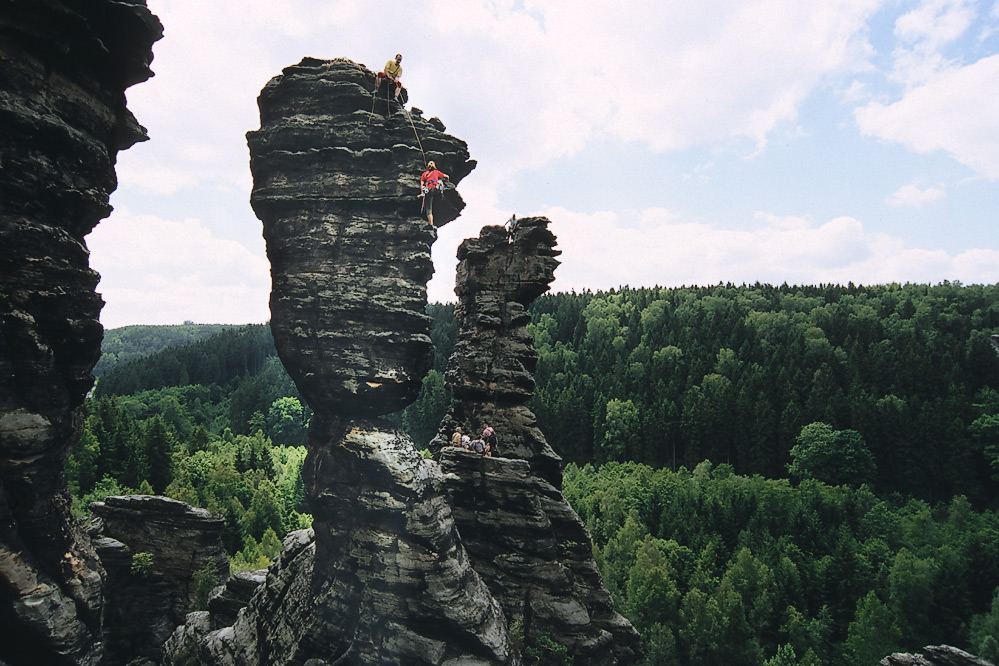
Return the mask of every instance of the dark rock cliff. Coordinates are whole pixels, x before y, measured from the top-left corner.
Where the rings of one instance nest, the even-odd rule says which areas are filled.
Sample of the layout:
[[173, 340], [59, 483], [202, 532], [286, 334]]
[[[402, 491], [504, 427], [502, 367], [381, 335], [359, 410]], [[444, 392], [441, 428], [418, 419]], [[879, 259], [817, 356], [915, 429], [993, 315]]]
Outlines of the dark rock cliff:
[[[137, 656], [158, 661], [163, 644], [195, 605], [196, 575], [200, 572], [210, 575], [216, 586], [228, 577], [229, 565], [221, 540], [223, 520], [207, 511], [167, 497], [138, 495], [110, 497], [90, 505], [95, 517], [90, 531], [102, 563], [108, 573], [104, 633], [106, 652], [102, 665], [107, 666], [125, 665]], [[133, 556], [144, 553], [150, 555], [149, 568], [133, 570]]]
[[110, 211], [109, 196], [116, 186], [116, 153], [147, 137], [126, 106], [124, 89], [150, 77], [151, 44], [162, 36], [162, 27], [141, 1], [81, 0], [70, 2], [34, 0], [0, 3], [0, 457], [0, 625], [4, 630], [0, 658], [10, 664], [94, 664], [100, 661], [103, 570], [92, 547], [71, 519], [62, 466], [79, 433], [81, 404], [93, 381], [90, 371], [98, 359], [103, 332], [98, 317], [103, 303], [94, 290], [99, 277], [90, 267], [84, 238]]
[[[471, 566], [454, 524], [438, 465], [421, 458], [407, 435], [377, 416], [397, 411], [415, 398], [430, 361], [429, 319], [426, 314], [426, 284], [432, 273], [430, 247], [436, 232], [418, 216], [418, 177], [425, 164], [414, 126], [428, 157], [457, 182], [473, 168], [464, 143], [443, 133], [443, 124], [397, 113], [391, 119], [370, 113], [372, 72], [350, 61], [305, 59], [271, 81], [260, 94], [261, 130], [248, 134], [254, 183], [251, 201], [262, 222], [272, 269], [272, 327], [279, 356], [314, 411], [303, 473], [314, 529], [288, 536], [279, 560], [232, 626], [216, 630], [211, 614], [194, 615], [169, 641], [168, 663], [249, 664], [514, 664], [503, 613]], [[448, 191], [449, 213], [434, 215], [439, 224], [454, 219], [462, 205], [456, 192]]]
[[[537, 354], [526, 326], [529, 321], [525, 306], [547, 290], [554, 277], [558, 252], [546, 218], [520, 219], [512, 235], [500, 226], [485, 226], [477, 239], [466, 240], [460, 247], [456, 291], [460, 300], [456, 310], [459, 329], [454, 352], [449, 360], [445, 379], [457, 402], [451, 414], [444, 419], [436, 444], [454, 508], [454, 516], [473, 565], [502, 606], [508, 619], [519, 624], [527, 642], [544, 635], [566, 645], [578, 666], [633, 663], [638, 657], [638, 635], [629, 622], [615, 610], [592, 556], [589, 533], [561, 493], [560, 458], [551, 450], [526, 403], [533, 394]], [[479, 433], [489, 424], [499, 435], [499, 457], [486, 457], [444, 445], [459, 424], [465, 432]]]
[[[263, 223], [272, 276], [271, 323], [278, 352], [295, 381], [316, 414], [378, 415], [395, 412], [416, 397], [432, 357], [425, 287], [433, 272], [430, 249], [437, 232], [419, 217], [419, 177], [425, 166], [424, 154], [457, 183], [474, 168], [465, 143], [443, 132], [443, 124], [414, 110], [411, 119], [399, 112], [388, 118], [370, 112], [373, 75], [368, 69], [346, 60], [326, 61], [306, 58], [270, 81], [259, 95], [261, 129], [248, 134], [254, 185], [250, 203]], [[438, 227], [455, 219], [465, 204], [452, 188], [434, 218]]]

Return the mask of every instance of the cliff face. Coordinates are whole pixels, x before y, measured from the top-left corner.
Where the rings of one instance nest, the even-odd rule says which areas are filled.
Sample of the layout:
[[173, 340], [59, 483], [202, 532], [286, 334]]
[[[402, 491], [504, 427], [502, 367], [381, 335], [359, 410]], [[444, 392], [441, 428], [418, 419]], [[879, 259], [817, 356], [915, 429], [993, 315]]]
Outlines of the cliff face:
[[[457, 183], [475, 167], [463, 142], [444, 133], [440, 120], [425, 121], [415, 109], [411, 123], [402, 112], [387, 118], [370, 112], [373, 73], [347, 60], [322, 61], [308, 58], [269, 82], [259, 96], [261, 129], [248, 134], [254, 185], [250, 203], [263, 223], [272, 275], [271, 324], [278, 352], [306, 400], [318, 414], [378, 415], [396, 412], [415, 398], [432, 357], [425, 287], [433, 272], [430, 250], [436, 231], [419, 218], [419, 176], [430, 159]], [[448, 190], [434, 220], [439, 227], [455, 219], [465, 205], [455, 190]]]
[[[430, 246], [436, 234], [419, 216], [418, 179], [424, 165], [414, 126], [430, 159], [457, 182], [474, 167], [462, 142], [443, 133], [441, 122], [397, 114], [390, 118], [370, 114], [372, 72], [351, 62], [306, 59], [270, 82], [260, 95], [261, 129], [248, 135], [255, 186], [250, 200], [262, 221], [272, 270], [271, 320], [277, 349], [287, 369], [314, 411], [303, 475], [314, 520], [313, 531], [288, 536], [280, 560], [232, 626], [212, 632], [212, 617], [195, 615], [173, 638], [167, 652], [174, 664], [193, 656], [202, 663], [249, 664], [506, 664], [512, 661], [503, 613], [471, 566], [456, 530], [437, 465], [421, 458], [406, 434], [376, 417], [399, 410], [415, 397], [430, 361], [429, 319], [426, 315], [426, 283], [431, 275]], [[461, 208], [459, 196], [448, 192], [449, 214], [439, 208], [434, 221], [446, 224]]]
[[[567, 645], [577, 665], [632, 664], [638, 657], [638, 632], [615, 610], [592, 557], [589, 533], [560, 492], [561, 478], [558, 456], [551, 450], [526, 403], [533, 394], [537, 355], [528, 331], [526, 306], [549, 288], [557, 263], [554, 237], [545, 218], [520, 219], [512, 235], [499, 226], [485, 226], [477, 239], [466, 240], [458, 250], [457, 292], [460, 300], [455, 312], [459, 328], [454, 352], [449, 361], [445, 379], [456, 400], [453, 411], [444, 421], [436, 442], [460, 533], [473, 564], [511, 621], [519, 622], [527, 643], [542, 635]], [[499, 434], [499, 457], [488, 458], [445, 445], [456, 426], [477, 435], [488, 424]]]
[[103, 331], [97, 318], [103, 303], [94, 290], [99, 278], [89, 267], [85, 236], [110, 211], [109, 196], [116, 186], [114, 167], [117, 153], [147, 136], [126, 108], [124, 89], [150, 77], [151, 44], [162, 36], [162, 27], [141, 2], [35, 0], [3, 3], [0, 13], [0, 344], [0, 626], [4, 627], [0, 658], [10, 663], [93, 664], [101, 658], [102, 569], [87, 538], [73, 525], [63, 471], [64, 462], [79, 433], [81, 404], [93, 381], [90, 371], [98, 359]]
[[[104, 632], [106, 648], [103, 666], [125, 665], [137, 656], [158, 661], [162, 644], [184, 620], [196, 601], [196, 576], [202, 571], [211, 586], [221, 584], [228, 575], [229, 565], [221, 540], [223, 520], [209, 512], [166, 497], [140, 496], [109, 497], [90, 506], [94, 517], [90, 532], [102, 563], [107, 572], [107, 587]], [[141, 552], [150, 556], [149, 567], [133, 571], [133, 557]]]

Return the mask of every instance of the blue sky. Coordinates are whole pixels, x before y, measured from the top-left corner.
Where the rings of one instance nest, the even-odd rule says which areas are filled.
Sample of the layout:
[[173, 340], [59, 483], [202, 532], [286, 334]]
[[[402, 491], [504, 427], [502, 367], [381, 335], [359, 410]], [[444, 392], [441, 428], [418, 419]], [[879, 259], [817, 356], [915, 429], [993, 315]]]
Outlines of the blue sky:
[[383, 2], [379, 0], [212, 0], [147, 0], [165, 26], [165, 38], [153, 46], [155, 77], [128, 90], [129, 106], [152, 139], [119, 154], [115, 212], [88, 237], [92, 264], [102, 275], [103, 325], [262, 322], [268, 318], [269, 271], [259, 224], [248, 204], [251, 182], [244, 134], [259, 127], [255, 98], [267, 80], [303, 57], [347, 57], [375, 70], [400, 51], [411, 102], [467, 142], [479, 166], [458, 188], [469, 205], [461, 219], [442, 229], [434, 250], [436, 274], [428, 289], [430, 300], [453, 300], [455, 253], [459, 241], [511, 216], [548, 215], [563, 251], [554, 290], [718, 283], [927, 282], [997, 283], [999, 275], [999, 0], [850, 0], [803, 3], [792, 0], [723, 0], [701, 3], [565, 0]]

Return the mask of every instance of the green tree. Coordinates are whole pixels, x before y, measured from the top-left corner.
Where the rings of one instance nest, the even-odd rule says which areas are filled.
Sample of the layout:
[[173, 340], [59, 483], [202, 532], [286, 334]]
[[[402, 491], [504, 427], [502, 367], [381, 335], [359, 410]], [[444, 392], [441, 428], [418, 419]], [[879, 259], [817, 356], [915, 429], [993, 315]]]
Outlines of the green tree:
[[636, 551], [634, 564], [629, 571], [626, 587], [626, 614], [641, 634], [654, 625], [675, 626], [679, 618], [679, 608], [680, 594], [676, 580], [676, 575], [666, 557], [651, 536], [647, 536]]
[[638, 451], [643, 437], [652, 435], [641, 431], [641, 421], [638, 409], [631, 400], [621, 400], [614, 398], [607, 402], [605, 409], [604, 433], [600, 448], [603, 460], [628, 460], [632, 454]]
[[873, 590], [858, 601], [854, 620], [849, 625], [844, 647], [845, 655], [851, 664], [876, 664], [884, 657], [899, 650], [901, 635], [898, 627], [893, 620], [891, 611], [878, 598]]
[[146, 471], [144, 478], [148, 480], [153, 489], [157, 493], [163, 493], [173, 478], [173, 454], [176, 447], [176, 443], [172, 434], [167, 428], [163, 419], [158, 415], [146, 422], [143, 428], [142, 457], [145, 462]]
[[306, 414], [306, 410], [298, 398], [285, 396], [274, 400], [271, 404], [266, 417], [266, 432], [274, 444], [287, 446], [306, 446], [308, 420]]
[[642, 649], [643, 655], [639, 665], [644, 666], [679, 666], [680, 662], [675, 638], [672, 629], [665, 625], [656, 623], [652, 625], [642, 632]]
[[75, 446], [69, 460], [67, 462], [67, 480], [70, 488], [74, 495], [79, 496], [86, 494], [92, 491], [99, 478], [98, 474], [100, 470], [99, 460], [101, 455], [99, 443], [89, 428], [85, 428]]
[[685, 595], [681, 603], [680, 612], [681, 622], [678, 630], [681, 655], [686, 663], [704, 665], [725, 663], [721, 641], [725, 632], [725, 618], [715, 599], [695, 587]]
[[970, 634], [971, 649], [979, 656], [994, 663], [999, 663], [999, 588], [997, 588], [993, 597], [989, 612], [974, 616], [971, 621]]
[[888, 575], [889, 589], [889, 601], [901, 632], [901, 637], [906, 645], [918, 645], [932, 633], [928, 613], [933, 604], [933, 584], [935, 576], [931, 563], [916, 557], [906, 548], [902, 548], [895, 556], [893, 564]]
[[441, 421], [451, 406], [451, 395], [445, 385], [443, 372], [431, 369], [423, 379], [420, 392], [415, 401], [406, 408], [403, 413], [403, 421], [416, 446], [420, 448], [425, 447], [436, 434]]
[[820, 422], [815, 422], [803, 427], [797, 439], [797, 443], [790, 451], [791, 461], [788, 465], [788, 470], [792, 476], [801, 479], [814, 479], [834, 485], [845, 485], [858, 486], [865, 483], [873, 483], [876, 471], [876, 464], [874, 459], [859, 433], [853, 430], [836, 431], [830, 425]]
[[243, 517], [243, 528], [245, 533], [255, 539], [261, 539], [267, 529], [271, 529], [277, 534], [285, 534], [282, 517], [282, 508], [274, 484], [269, 480], [265, 479], [260, 482], [255, 490], [249, 507]]

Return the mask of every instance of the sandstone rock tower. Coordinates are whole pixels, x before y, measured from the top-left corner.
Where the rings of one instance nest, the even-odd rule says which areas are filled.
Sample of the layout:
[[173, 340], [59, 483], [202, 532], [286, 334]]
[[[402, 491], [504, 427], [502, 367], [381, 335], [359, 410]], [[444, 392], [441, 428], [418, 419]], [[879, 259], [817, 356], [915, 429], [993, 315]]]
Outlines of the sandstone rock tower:
[[[261, 129], [248, 135], [254, 181], [251, 203], [263, 223], [272, 270], [272, 327], [278, 352], [315, 414], [309, 430], [309, 450], [303, 474], [314, 519], [313, 532], [289, 535], [280, 560], [233, 626], [200, 636], [213, 628], [193, 617], [168, 649], [175, 663], [197, 650], [199, 663], [266, 664], [514, 664], [503, 613], [471, 566], [454, 525], [438, 465], [422, 459], [406, 434], [377, 417], [399, 410], [416, 396], [430, 360], [429, 319], [426, 315], [426, 284], [432, 272], [429, 248], [436, 234], [418, 215], [418, 177], [425, 164], [409, 118], [397, 112], [394, 117], [371, 117], [371, 72], [350, 61], [305, 59], [268, 83], [260, 95]], [[442, 123], [413, 117], [425, 151], [457, 183], [473, 168], [464, 143], [443, 133]], [[458, 215], [461, 199], [451, 190], [448, 211], [438, 210], [434, 221], [444, 224]]]
[[500, 457], [487, 458], [447, 446], [440, 450], [440, 463], [445, 472], [459, 530], [474, 566], [511, 620], [518, 622], [527, 641], [546, 635], [567, 646], [579, 666], [634, 663], [638, 656], [638, 634], [626, 619], [616, 612], [593, 559], [587, 530], [561, 493], [560, 459], [551, 449], [526, 403], [533, 394], [537, 354], [528, 330], [527, 305], [550, 288], [559, 253], [545, 217], [519, 219], [512, 234], [499, 226], [484, 226], [478, 238], [466, 240], [459, 248], [456, 292], [460, 298], [456, 311], [459, 328], [455, 349], [449, 360], [445, 379], [457, 402], [451, 414], [444, 419], [436, 444], [440, 448], [457, 425], [477, 433], [490, 424], [500, 435]]
[[0, 9], [0, 354], [0, 628], [0, 662], [11, 664], [97, 664], [104, 650], [101, 635], [104, 572], [88, 539], [73, 525], [62, 465], [79, 435], [82, 401], [94, 382], [90, 373], [99, 356], [103, 332], [98, 318], [103, 302], [95, 290], [99, 277], [91, 268], [84, 238], [110, 212], [109, 197], [117, 184], [114, 168], [117, 153], [148, 137], [126, 107], [125, 88], [150, 78], [151, 44], [162, 36], [162, 27], [141, 1], [84, 0], [77, 2], [41, 1], [4, 3]]

